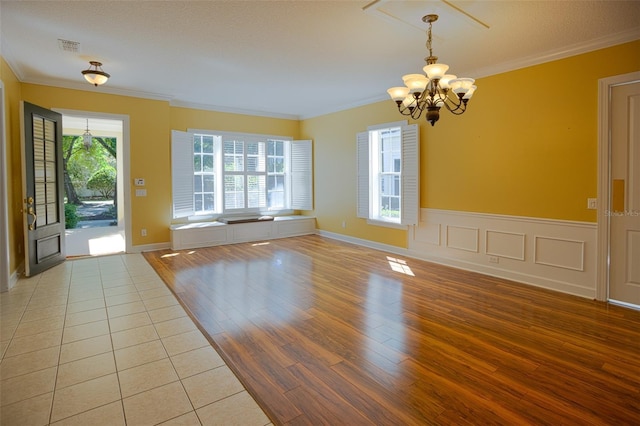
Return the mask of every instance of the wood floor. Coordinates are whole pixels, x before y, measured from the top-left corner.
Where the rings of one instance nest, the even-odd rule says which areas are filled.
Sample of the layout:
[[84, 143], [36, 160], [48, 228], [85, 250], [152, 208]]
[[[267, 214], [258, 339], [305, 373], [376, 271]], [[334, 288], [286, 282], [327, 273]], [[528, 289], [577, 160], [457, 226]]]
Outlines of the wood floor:
[[144, 253], [147, 259], [187, 308], [228, 363], [275, 424], [351, 425], [494, 424], [640, 424], [640, 312], [373, 250], [314, 235], [310, 236], [175, 252], [169, 250]]

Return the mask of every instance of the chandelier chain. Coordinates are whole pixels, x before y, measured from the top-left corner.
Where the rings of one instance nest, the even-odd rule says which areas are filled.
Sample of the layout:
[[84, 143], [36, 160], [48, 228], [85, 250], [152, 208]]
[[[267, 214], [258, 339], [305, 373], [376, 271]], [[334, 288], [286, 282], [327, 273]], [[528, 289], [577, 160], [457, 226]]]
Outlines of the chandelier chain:
[[432, 22], [429, 22], [429, 25], [427, 33], [427, 39], [426, 46], [429, 52], [429, 57], [433, 57], [432, 46]]

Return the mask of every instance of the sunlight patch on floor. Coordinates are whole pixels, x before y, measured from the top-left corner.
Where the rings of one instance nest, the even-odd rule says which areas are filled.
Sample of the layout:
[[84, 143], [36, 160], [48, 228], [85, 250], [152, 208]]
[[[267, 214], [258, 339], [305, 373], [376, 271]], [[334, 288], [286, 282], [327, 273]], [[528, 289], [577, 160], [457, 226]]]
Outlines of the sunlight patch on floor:
[[400, 259], [387, 256], [387, 259], [391, 268], [393, 271], [402, 273], [406, 275], [415, 276], [413, 272], [405, 260]]

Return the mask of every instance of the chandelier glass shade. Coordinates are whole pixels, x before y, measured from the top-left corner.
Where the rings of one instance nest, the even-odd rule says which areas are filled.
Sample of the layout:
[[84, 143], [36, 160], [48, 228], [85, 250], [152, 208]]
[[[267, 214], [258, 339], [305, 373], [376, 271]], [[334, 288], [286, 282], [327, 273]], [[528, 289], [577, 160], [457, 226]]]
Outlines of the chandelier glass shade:
[[391, 98], [396, 102], [399, 112], [416, 120], [426, 113], [426, 120], [433, 126], [439, 118], [440, 109], [444, 107], [453, 114], [460, 115], [466, 111], [467, 105], [475, 90], [474, 79], [468, 78], [459, 78], [455, 75], [447, 73], [449, 66], [438, 62], [432, 51], [432, 24], [438, 19], [438, 15], [430, 14], [421, 18], [424, 22], [429, 24], [427, 35], [427, 47], [429, 51], [429, 56], [425, 58], [427, 65], [423, 68], [424, 74], [408, 74], [402, 77], [405, 86], [391, 88], [387, 90]]
[[87, 126], [85, 131], [83, 135], [82, 136], [84, 148], [88, 151], [89, 151], [92, 145], [92, 141], [93, 137], [89, 130], [88, 122], [88, 118], [87, 120]]
[[90, 67], [87, 69], [82, 71], [83, 76], [87, 81], [95, 86], [105, 84], [110, 77], [110, 75], [102, 70], [102, 63], [95, 61], [90, 61]]

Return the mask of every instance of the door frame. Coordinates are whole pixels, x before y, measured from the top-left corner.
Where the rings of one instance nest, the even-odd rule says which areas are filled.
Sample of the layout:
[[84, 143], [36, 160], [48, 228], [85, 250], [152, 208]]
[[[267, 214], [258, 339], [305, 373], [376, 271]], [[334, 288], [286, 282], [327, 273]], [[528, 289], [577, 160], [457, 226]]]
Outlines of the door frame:
[[640, 71], [604, 78], [598, 80], [598, 175], [597, 190], [598, 198], [597, 221], [597, 257], [596, 274], [597, 278], [596, 289], [596, 299], [600, 301], [608, 301], [609, 295], [610, 236], [610, 225], [608, 213], [610, 209], [611, 197], [610, 189], [611, 181], [610, 163], [611, 159], [611, 119], [610, 115], [611, 107], [610, 94], [612, 87], [640, 81]]
[[130, 164], [130, 119], [129, 115], [66, 109], [56, 108], [51, 109], [63, 115], [77, 116], [98, 119], [100, 118], [105, 119], [122, 121], [123, 125], [122, 132], [122, 165], [124, 213], [125, 247], [125, 253], [132, 253], [131, 215]]
[[6, 125], [5, 121], [6, 111], [4, 84], [0, 79], [0, 140], [1, 144], [0, 155], [0, 292], [8, 291], [12, 287], [9, 256], [9, 235], [8, 222], [9, 218], [8, 211], [8, 188], [7, 183], [8, 179], [7, 170], [7, 158], [8, 140], [6, 132]]

